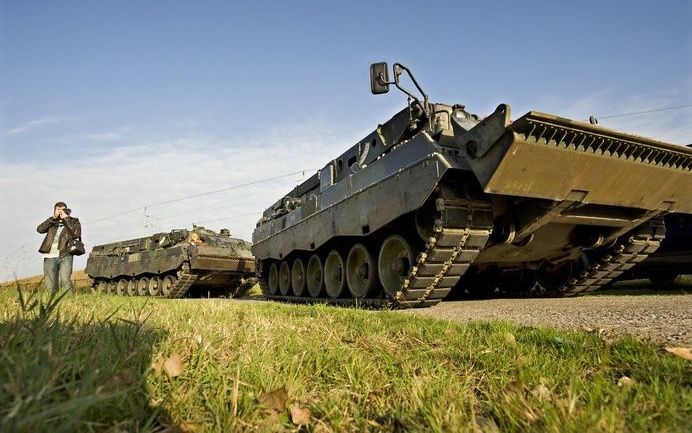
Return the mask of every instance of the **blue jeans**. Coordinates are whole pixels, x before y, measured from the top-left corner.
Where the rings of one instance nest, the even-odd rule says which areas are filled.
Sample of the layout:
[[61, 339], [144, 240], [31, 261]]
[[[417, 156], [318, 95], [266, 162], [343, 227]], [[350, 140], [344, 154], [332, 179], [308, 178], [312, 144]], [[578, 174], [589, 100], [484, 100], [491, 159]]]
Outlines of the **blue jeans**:
[[73, 263], [73, 256], [69, 254], [61, 258], [44, 258], [44, 288], [54, 292], [59, 288], [67, 290], [72, 290], [73, 288], [71, 278]]

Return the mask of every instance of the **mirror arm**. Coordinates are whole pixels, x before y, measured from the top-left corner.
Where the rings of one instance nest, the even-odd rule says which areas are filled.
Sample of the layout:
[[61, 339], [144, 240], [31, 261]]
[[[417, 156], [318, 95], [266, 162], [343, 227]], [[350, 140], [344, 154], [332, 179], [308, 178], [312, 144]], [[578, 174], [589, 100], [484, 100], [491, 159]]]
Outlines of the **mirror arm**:
[[[407, 67], [399, 63], [395, 63], [393, 66], [393, 70], [395, 78], [394, 82], [389, 84], [394, 84], [397, 88], [418, 102], [422, 106], [424, 111], [429, 115], [429, 101], [428, 96], [423, 90], [410, 71]], [[420, 93], [423, 97], [424, 101], [422, 105], [421, 102], [418, 98], [404, 88], [400, 86], [399, 82], [399, 78], [401, 70], [405, 71]]]

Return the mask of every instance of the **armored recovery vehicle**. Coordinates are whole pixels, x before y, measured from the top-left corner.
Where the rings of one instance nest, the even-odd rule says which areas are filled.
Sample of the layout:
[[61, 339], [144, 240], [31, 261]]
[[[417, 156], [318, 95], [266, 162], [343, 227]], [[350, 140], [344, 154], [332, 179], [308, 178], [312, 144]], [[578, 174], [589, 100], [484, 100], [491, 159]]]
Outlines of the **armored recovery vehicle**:
[[[394, 63], [392, 82], [385, 62], [371, 65], [371, 89], [374, 94], [385, 93], [392, 84], [408, 95], [409, 105], [265, 210], [254, 231], [252, 250], [257, 259], [258, 278], [268, 299], [387, 305], [401, 308], [430, 306], [439, 302], [453, 290], [464, 290], [466, 285], [494, 287], [521, 293], [541, 288], [562, 295], [575, 295], [598, 289], [645, 259], [658, 248], [666, 233], [662, 217], [669, 212], [692, 213], [692, 149], [539, 112], [532, 111], [511, 122], [509, 105], [503, 104], [483, 120], [460, 105], [431, 103], [407, 67]], [[399, 77], [406, 72], [420, 97], [402, 87]]]
[[239, 239], [231, 238], [227, 229], [218, 233], [195, 225], [192, 230], [182, 229], [141, 238], [95, 246], [89, 256], [85, 270], [95, 289], [101, 292], [127, 296], [158, 296], [170, 298], [179, 298], [191, 291], [200, 291], [205, 294], [241, 296], [257, 282], [254, 277], [255, 265], [249, 243]]

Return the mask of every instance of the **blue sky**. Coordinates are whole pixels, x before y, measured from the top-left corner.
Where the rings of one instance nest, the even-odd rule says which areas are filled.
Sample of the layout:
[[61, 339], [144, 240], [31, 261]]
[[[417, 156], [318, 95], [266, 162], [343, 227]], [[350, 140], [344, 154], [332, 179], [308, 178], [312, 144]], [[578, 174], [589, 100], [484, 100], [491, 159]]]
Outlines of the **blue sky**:
[[[376, 97], [369, 94], [368, 64], [380, 60], [408, 64], [433, 100], [462, 103], [479, 114], [488, 114], [499, 102], [511, 103], [516, 118], [532, 108], [585, 120], [590, 114], [607, 115], [692, 103], [692, 2], [688, 1], [477, 2], [294, 2], [166, 1], [0, 1], [0, 200], [13, 205], [3, 213], [1, 257], [36, 239], [33, 229], [55, 200], [66, 200], [84, 222], [150, 203], [322, 165], [398, 110], [406, 101], [398, 92]], [[238, 235], [248, 239], [258, 213], [303, 177], [297, 177], [153, 210], [85, 227], [91, 244], [213, 219], [212, 229], [226, 224]], [[692, 142], [691, 108], [608, 120], [608, 125], [680, 144]], [[36, 244], [23, 247], [31, 258]]]

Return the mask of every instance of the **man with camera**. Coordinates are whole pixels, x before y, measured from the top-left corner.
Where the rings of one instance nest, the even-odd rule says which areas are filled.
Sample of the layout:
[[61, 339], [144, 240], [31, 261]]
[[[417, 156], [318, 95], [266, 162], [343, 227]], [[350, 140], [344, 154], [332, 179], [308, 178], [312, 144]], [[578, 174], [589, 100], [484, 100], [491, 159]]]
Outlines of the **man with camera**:
[[53, 215], [37, 227], [37, 232], [46, 235], [39, 249], [40, 253], [44, 254], [44, 288], [53, 291], [57, 291], [58, 287], [69, 290], [73, 289], [71, 278], [73, 263], [73, 254], [79, 254], [75, 247], [75, 241], [81, 242], [81, 224], [77, 218], [70, 216], [71, 212], [64, 202], [57, 202], [54, 206]]

